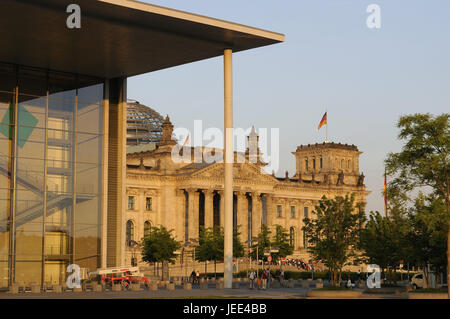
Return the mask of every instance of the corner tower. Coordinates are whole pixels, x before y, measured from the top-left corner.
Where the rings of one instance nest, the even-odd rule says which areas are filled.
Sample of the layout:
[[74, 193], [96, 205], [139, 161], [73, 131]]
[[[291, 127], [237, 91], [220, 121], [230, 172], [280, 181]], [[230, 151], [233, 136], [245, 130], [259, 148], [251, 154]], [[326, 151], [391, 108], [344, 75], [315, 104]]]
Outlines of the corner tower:
[[298, 146], [294, 154], [296, 158], [296, 173], [295, 178], [303, 180], [313, 180], [335, 185], [340, 184], [354, 185], [363, 186], [364, 182], [364, 175], [359, 173], [359, 156], [363, 153], [358, 150], [357, 146], [338, 143], [323, 143], [321, 144], [311, 144]]

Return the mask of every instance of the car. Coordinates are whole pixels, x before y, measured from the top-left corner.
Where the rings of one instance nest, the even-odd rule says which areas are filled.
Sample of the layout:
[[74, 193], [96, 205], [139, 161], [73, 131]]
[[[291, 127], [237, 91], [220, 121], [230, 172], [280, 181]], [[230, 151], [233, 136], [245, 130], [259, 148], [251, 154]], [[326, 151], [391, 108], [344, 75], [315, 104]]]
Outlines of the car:
[[[419, 273], [417, 274], [416, 274], [411, 278], [410, 283], [413, 289], [419, 289], [424, 288], [424, 282], [423, 273]], [[439, 284], [437, 285], [439, 289], [448, 289], [448, 285], [446, 284]]]
[[414, 289], [423, 288], [423, 273], [420, 273], [416, 274], [411, 278], [410, 283], [413, 288]]

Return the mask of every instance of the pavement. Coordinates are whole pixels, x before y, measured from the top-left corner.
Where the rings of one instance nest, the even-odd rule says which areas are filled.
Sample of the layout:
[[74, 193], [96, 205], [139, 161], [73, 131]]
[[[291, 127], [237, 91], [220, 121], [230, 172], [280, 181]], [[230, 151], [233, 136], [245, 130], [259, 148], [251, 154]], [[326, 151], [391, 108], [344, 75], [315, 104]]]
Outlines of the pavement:
[[[267, 290], [249, 289], [247, 285], [241, 284], [239, 289], [229, 289], [217, 290], [214, 285], [209, 285], [208, 289], [201, 290], [196, 285], [190, 290], [185, 290], [180, 286], [176, 286], [176, 290], [170, 291], [160, 287], [157, 291], [141, 290], [143, 291], [128, 291], [114, 292], [110, 291], [98, 292], [75, 292], [67, 291], [62, 293], [44, 292], [39, 293], [23, 292], [16, 294], [12, 294], [5, 292], [0, 292], [0, 299], [187, 299], [204, 299], [208, 298], [239, 299], [302, 299], [306, 298], [306, 292], [312, 288], [304, 288], [300, 287], [288, 288], [268, 288]], [[363, 294], [362, 299], [407, 299], [406, 294]]]

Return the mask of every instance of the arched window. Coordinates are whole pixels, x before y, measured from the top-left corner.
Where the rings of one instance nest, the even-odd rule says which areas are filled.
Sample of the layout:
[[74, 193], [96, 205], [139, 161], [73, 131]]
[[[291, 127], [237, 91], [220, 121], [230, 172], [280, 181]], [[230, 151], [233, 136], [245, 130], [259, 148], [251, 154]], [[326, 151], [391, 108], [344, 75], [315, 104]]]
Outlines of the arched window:
[[290, 242], [290, 246], [293, 247], [294, 247], [295, 239], [295, 231], [294, 227], [290, 227], [290, 236], [289, 238]]
[[144, 237], [145, 237], [149, 234], [151, 229], [151, 225], [150, 221], [145, 221], [144, 226]]
[[128, 220], [126, 224], [126, 242], [128, 246], [131, 244], [131, 240], [134, 240], [134, 226], [133, 221], [129, 220]]

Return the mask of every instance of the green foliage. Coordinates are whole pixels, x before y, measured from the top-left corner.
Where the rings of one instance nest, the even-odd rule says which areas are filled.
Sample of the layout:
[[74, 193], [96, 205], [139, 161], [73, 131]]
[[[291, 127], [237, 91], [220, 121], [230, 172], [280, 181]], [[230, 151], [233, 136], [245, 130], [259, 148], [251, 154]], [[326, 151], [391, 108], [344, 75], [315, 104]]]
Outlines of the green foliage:
[[[262, 225], [262, 227], [261, 231], [258, 235], [256, 244], [252, 245], [251, 247], [251, 251], [250, 255], [252, 259], [260, 259], [260, 260], [265, 258], [264, 254], [264, 250], [268, 250], [270, 248], [271, 244], [270, 236], [271, 232], [266, 225]], [[258, 254], [258, 258], [257, 257], [257, 252]]]
[[[199, 244], [196, 248], [196, 260], [201, 261], [219, 261], [223, 260], [224, 256], [224, 233], [223, 228], [219, 227], [212, 228], [204, 228], [200, 229]], [[233, 232], [233, 257], [240, 257], [244, 256], [244, 247], [242, 243], [239, 238], [239, 233], [236, 228]]]
[[447, 262], [446, 255], [446, 244], [448, 228], [450, 221], [450, 215], [447, 211], [443, 200], [433, 195], [426, 196], [420, 193], [416, 199], [411, 213], [409, 216], [412, 228], [407, 238], [411, 248], [411, 258], [413, 263], [424, 266], [430, 263], [437, 270], [445, 268]]
[[290, 245], [289, 234], [285, 228], [280, 225], [276, 225], [276, 230], [275, 235], [272, 242], [272, 247], [278, 247], [280, 252], [276, 253], [272, 253], [272, 257], [274, 262], [278, 261], [279, 259], [287, 256], [292, 254], [294, 250], [292, 246]]
[[407, 192], [419, 187], [427, 186], [431, 187], [438, 196], [445, 199], [448, 207], [448, 185], [449, 169], [448, 165], [449, 159], [450, 134], [449, 125], [449, 114], [444, 114], [437, 116], [433, 116], [430, 114], [415, 114], [401, 117], [397, 125], [400, 130], [398, 138], [405, 141], [404, 145], [401, 152], [388, 154], [386, 161], [387, 175], [395, 177], [389, 184], [396, 189]]
[[157, 227], [152, 226], [150, 230], [146, 237], [144, 237], [142, 244], [142, 260], [148, 263], [161, 262], [166, 262], [174, 263], [176, 258], [175, 251], [182, 247], [180, 243], [176, 241], [172, 234], [173, 230], [169, 231], [163, 226]]
[[256, 259], [256, 254], [258, 251], [258, 259], [264, 259], [266, 260], [268, 256], [264, 256], [264, 250], [268, 250], [276, 247], [280, 250], [276, 254], [275, 252], [271, 253], [272, 261], [275, 262], [282, 258], [292, 254], [293, 252], [293, 248], [290, 244], [289, 235], [286, 229], [280, 225], [275, 225], [275, 234], [271, 236], [272, 233], [267, 226], [268, 225], [263, 225], [261, 231], [258, 235], [258, 240], [255, 244], [251, 246], [251, 251], [250, 255], [252, 259]]
[[199, 242], [199, 246], [196, 247], [196, 260], [201, 261], [217, 261], [223, 259], [223, 238], [220, 229], [216, 229], [216, 231], [210, 228], [202, 228], [200, 231]]
[[[405, 142], [400, 153], [390, 153], [385, 161], [387, 170], [387, 174], [390, 178], [387, 192], [389, 204], [389, 213], [409, 210], [408, 215], [410, 230], [406, 237], [407, 241], [406, 260], [424, 268], [424, 275], [427, 280], [427, 264], [431, 263], [436, 270], [443, 270], [448, 262], [445, 258], [445, 246], [448, 247], [450, 211], [449, 190], [449, 149], [450, 143], [449, 114], [445, 113], [437, 116], [429, 114], [414, 114], [400, 117], [397, 127], [401, 130], [397, 138]], [[428, 195], [423, 195], [421, 191], [426, 191]]]
[[364, 251], [370, 264], [377, 264], [383, 269], [394, 268], [398, 267], [405, 258], [406, 253], [405, 250], [405, 237], [408, 230], [408, 220], [405, 218], [400, 216], [392, 217], [393, 216], [384, 217], [378, 212], [371, 212], [369, 219], [361, 233], [361, 247]]
[[[308, 244], [308, 252], [312, 255], [314, 260], [323, 262], [331, 272], [333, 285], [336, 285], [337, 279], [337, 275], [347, 263], [351, 257], [357, 257], [357, 247], [360, 241], [360, 233], [365, 219], [363, 210], [361, 205], [354, 205], [354, 195], [344, 197], [338, 196], [333, 199], [329, 199], [323, 196], [313, 213], [317, 217], [310, 219], [305, 217], [303, 230], [305, 234]], [[357, 211], [354, 210], [358, 207]]]

